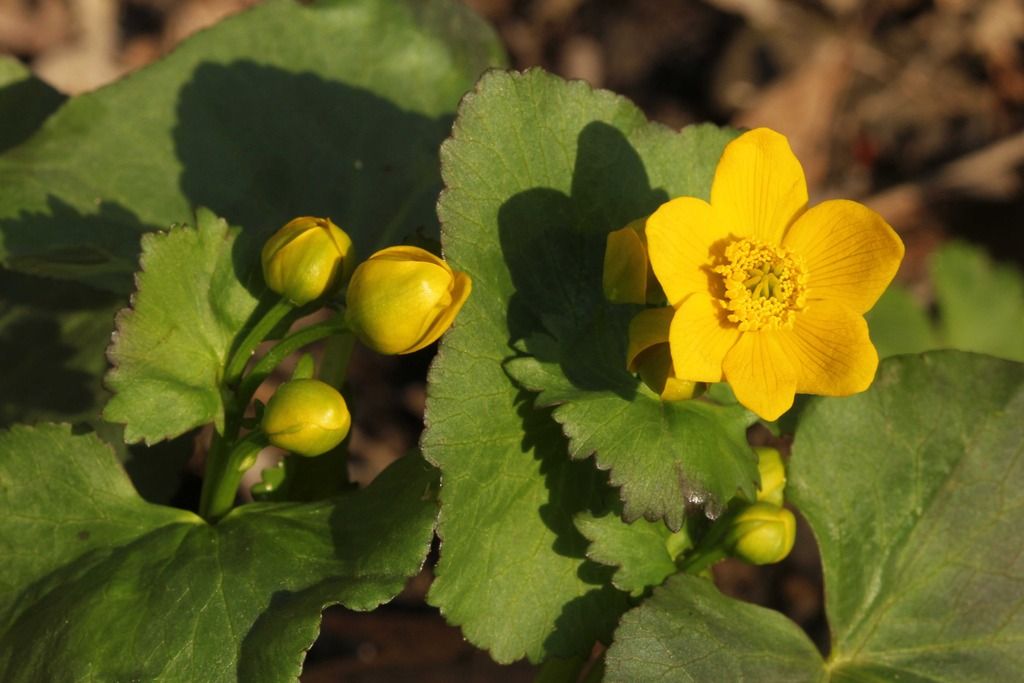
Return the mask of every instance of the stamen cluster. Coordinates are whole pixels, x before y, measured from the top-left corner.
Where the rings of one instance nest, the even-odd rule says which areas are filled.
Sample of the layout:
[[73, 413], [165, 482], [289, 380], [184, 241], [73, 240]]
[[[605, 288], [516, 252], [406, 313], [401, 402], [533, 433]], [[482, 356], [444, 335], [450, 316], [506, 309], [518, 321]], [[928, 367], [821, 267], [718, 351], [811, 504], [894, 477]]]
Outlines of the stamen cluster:
[[804, 307], [806, 277], [801, 259], [783, 246], [765, 244], [753, 239], [736, 239], [726, 248], [723, 262], [713, 268], [714, 272], [723, 276], [725, 299], [722, 304], [729, 311], [728, 320], [737, 324], [740, 331], [754, 331], [764, 329], [792, 329], [796, 312]]

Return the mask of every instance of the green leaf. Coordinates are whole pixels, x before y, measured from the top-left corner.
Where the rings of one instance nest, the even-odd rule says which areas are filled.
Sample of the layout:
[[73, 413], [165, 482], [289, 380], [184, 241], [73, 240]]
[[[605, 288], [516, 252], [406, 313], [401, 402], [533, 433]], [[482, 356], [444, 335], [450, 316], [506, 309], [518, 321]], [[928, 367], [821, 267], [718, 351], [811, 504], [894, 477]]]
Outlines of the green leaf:
[[15, 146], [30, 136], [55, 109], [64, 101], [65, 97], [41, 80], [33, 76], [29, 70], [17, 60], [11, 57], [0, 55], [0, 153]]
[[104, 411], [104, 419], [125, 425], [124, 441], [154, 443], [213, 421], [219, 429], [224, 423], [224, 400], [220, 388], [221, 375], [234, 339], [256, 307], [257, 300], [245, 286], [260, 287], [257, 254], [235, 244], [239, 229], [229, 229], [227, 223], [202, 208], [195, 217], [196, 227], [179, 226], [167, 232], [147, 234], [142, 241], [142, 256], [132, 308], [121, 311], [108, 355], [113, 366], [105, 379], [113, 394]]
[[56, 275], [127, 293], [135, 267], [140, 233], [189, 220], [194, 206], [206, 206], [261, 239], [296, 215], [328, 215], [353, 236], [360, 255], [422, 229], [436, 230], [435, 203], [440, 186], [437, 149], [449, 129], [455, 104], [483, 69], [503, 62], [494, 33], [459, 2], [452, 0], [328, 0], [309, 6], [290, 0], [266, 2], [189, 39], [166, 58], [106, 88], [72, 99], [29, 141], [0, 158], [0, 260], [10, 268]]
[[709, 580], [678, 573], [655, 591], [652, 597], [624, 616], [606, 658], [606, 682], [733, 681], [784, 681], [788, 683], [814, 682], [824, 679], [821, 658], [814, 646], [798, 626], [777, 612], [726, 597]]
[[893, 283], [865, 316], [868, 322], [871, 338], [881, 358], [910, 353], [918, 353], [937, 348], [936, 335], [926, 313], [908, 290]]
[[790, 465], [788, 496], [801, 510], [814, 530], [822, 555], [826, 585], [826, 604], [833, 637], [831, 664], [838, 678], [882, 671], [889, 677], [990, 681], [1013, 679], [1024, 667], [1020, 591], [1024, 569], [1018, 559], [1024, 551], [1017, 515], [1024, 504], [1024, 365], [961, 352], [936, 353], [892, 359], [882, 365], [872, 390], [847, 399], [815, 402], [807, 411], [798, 432]]
[[627, 524], [616, 514], [607, 514], [599, 517], [588, 513], [581, 513], [575, 520], [576, 527], [590, 543], [586, 556], [595, 562], [617, 568], [611, 580], [614, 586], [635, 596], [641, 596], [648, 587], [659, 585], [670, 575], [676, 572], [676, 566], [667, 546], [672, 533], [663, 523], [640, 520]]
[[[600, 274], [605, 232], [654, 209], [665, 198], [688, 189], [706, 193], [714, 163], [731, 134], [708, 127], [680, 135], [647, 122], [640, 110], [623, 98], [535, 70], [522, 74], [490, 72], [463, 101], [452, 139], [442, 147], [442, 172], [447, 188], [439, 203], [447, 258], [473, 278], [474, 291], [442, 346], [430, 376], [424, 454], [442, 468], [441, 559], [429, 598], [474, 643], [489, 650], [499, 662], [588, 653], [595, 638], [605, 638], [625, 604], [625, 596], [608, 585], [610, 570], [585, 561], [586, 541], [573, 526], [573, 517], [584, 509], [598, 515], [607, 510], [607, 478], [587, 462], [570, 462], [559, 426], [507, 377], [504, 365], [515, 352], [511, 345], [543, 331], [565, 335], [559, 342], [570, 343], [574, 324], [583, 328], [604, 308]], [[601, 374], [614, 363], [613, 380], [621, 379], [623, 358], [609, 359], [594, 374], [601, 392], [609, 386]]]
[[144, 503], [135, 493], [107, 447], [92, 435], [73, 436], [67, 427], [47, 426], [17, 429], [0, 436], [0, 550], [6, 562], [0, 578], [0, 676], [5, 681], [73, 680], [266, 681], [296, 680], [306, 651], [316, 636], [323, 606], [338, 603], [359, 610], [371, 609], [396, 594], [421, 565], [433, 533], [435, 472], [413, 457], [400, 460], [368, 488], [353, 495], [310, 504], [252, 504], [237, 509], [214, 527], [188, 512]]
[[[537, 403], [556, 406], [553, 413], [570, 438], [569, 452], [575, 459], [594, 455], [599, 467], [611, 469], [611, 484], [620, 486], [626, 520], [663, 518], [670, 527], [678, 530], [684, 521], [686, 505], [704, 505], [709, 515], [717, 516], [739, 489], [753, 498], [757, 479], [756, 460], [746, 442], [746, 429], [753, 421], [752, 415], [740, 405], [722, 406], [701, 400], [664, 402], [624, 370], [626, 319], [615, 336], [595, 334], [585, 338], [589, 353], [574, 346], [558, 362], [544, 362], [538, 357], [515, 359], [505, 365], [510, 375], [530, 390], [542, 390]], [[588, 388], [587, 376], [572, 372], [576, 362], [608, 377], [614, 376], [620, 390]], [[594, 359], [597, 345], [616, 350], [603, 363]]]
[[962, 243], [949, 243], [934, 254], [931, 264], [931, 271], [940, 312], [940, 333], [946, 347], [985, 353], [1013, 360], [1024, 361], [1024, 277], [1019, 270], [1006, 265], [994, 263], [982, 249]]

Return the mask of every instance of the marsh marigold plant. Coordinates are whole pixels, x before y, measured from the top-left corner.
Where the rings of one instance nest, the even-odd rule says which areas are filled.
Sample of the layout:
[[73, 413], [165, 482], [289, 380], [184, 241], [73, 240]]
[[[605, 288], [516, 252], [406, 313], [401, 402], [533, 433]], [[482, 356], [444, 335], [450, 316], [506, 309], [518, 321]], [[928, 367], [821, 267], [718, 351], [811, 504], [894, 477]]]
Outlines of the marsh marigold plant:
[[651, 265], [674, 311], [669, 332], [670, 349], [676, 377], [703, 382], [728, 381], [740, 402], [766, 420], [775, 420], [792, 405], [796, 392], [840, 397], [865, 390], [873, 379], [879, 361], [863, 316], [874, 304], [893, 278], [904, 254], [903, 244], [891, 227], [874, 211], [854, 201], [829, 200], [808, 209], [808, 193], [803, 170], [783, 135], [763, 127], [741, 135], [725, 148], [713, 178], [710, 201], [685, 196], [665, 203], [647, 220], [646, 233]]

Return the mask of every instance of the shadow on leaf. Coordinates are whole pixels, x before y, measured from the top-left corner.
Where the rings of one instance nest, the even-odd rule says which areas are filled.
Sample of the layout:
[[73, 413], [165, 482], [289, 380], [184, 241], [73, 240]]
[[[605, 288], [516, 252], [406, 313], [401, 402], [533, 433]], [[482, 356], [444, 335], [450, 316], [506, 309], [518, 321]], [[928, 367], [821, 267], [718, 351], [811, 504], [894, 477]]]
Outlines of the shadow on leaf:
[[[499, 233], [502, 251], [516, 289], [508, 309], [508, 325], [513, 334], [509, 345], [522, 349], [544, 361], [559, 363], [567, 379], [579, 389], [612, 391], [627, 400], [635, 394], [638, 382], [625, 368], [625, 353], [629, 320], [636, 311], [634, 307], [610, 304], [604, 298], [601, 284], [606, 234], [650, 213], [668, 198], [663, 190], [652, 188], [640, 157], [622, 133], [610, 125], [594, 121], [580, 131], [570, 196], [551, 188], [535, 188], [517, 194], [505, 202], [499, 210]], [[542, 334], [554, 339], [554, 344], [541, 338]]]
[[181, 190], [193, 206], [206, 206], [232, 224], [246, 228], [236, 244], [237, 272], [245, 274], [266, 237], [293, 217], [302, 215], [329, 216], [352, 236], [361, 259], [382, 246], [397, 243], [418, 231], [437, 236], [434, 204], [440, 189], [438, 146], [451, 127], [451, 117], [433, 119], [401, 109], [370, 92], [305, 73], [297, 74], [245, 60], [226, 65], [202, 64], [180, 92], [174, 141], [183, 169], [180, 179]]

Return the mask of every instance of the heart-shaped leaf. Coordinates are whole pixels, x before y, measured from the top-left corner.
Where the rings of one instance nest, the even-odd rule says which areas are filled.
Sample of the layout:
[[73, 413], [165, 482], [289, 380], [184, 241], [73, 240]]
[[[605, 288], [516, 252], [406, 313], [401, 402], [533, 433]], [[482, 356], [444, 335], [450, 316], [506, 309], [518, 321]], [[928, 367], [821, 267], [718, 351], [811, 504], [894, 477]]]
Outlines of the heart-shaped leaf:
[[420, 567], [433, 534], [436, 472], [414, 457], [402, 458], [366, 489], [348, 496], [307, 504], [255, 504], [239, 507], [214, 527], [187, 511], [147, 504], [135, 493], [109, 448], [93, 435], [74, 436], [65, 425], [18, 428], [0, 435], [0, 548], [6, 564], [0, 576], [0, 678], [10, 682], [52, 680], [275, 681], [296, 680], [306, 651], [316, 637], [322, 608], [335, 603], [366, 611], [393, 597]]

